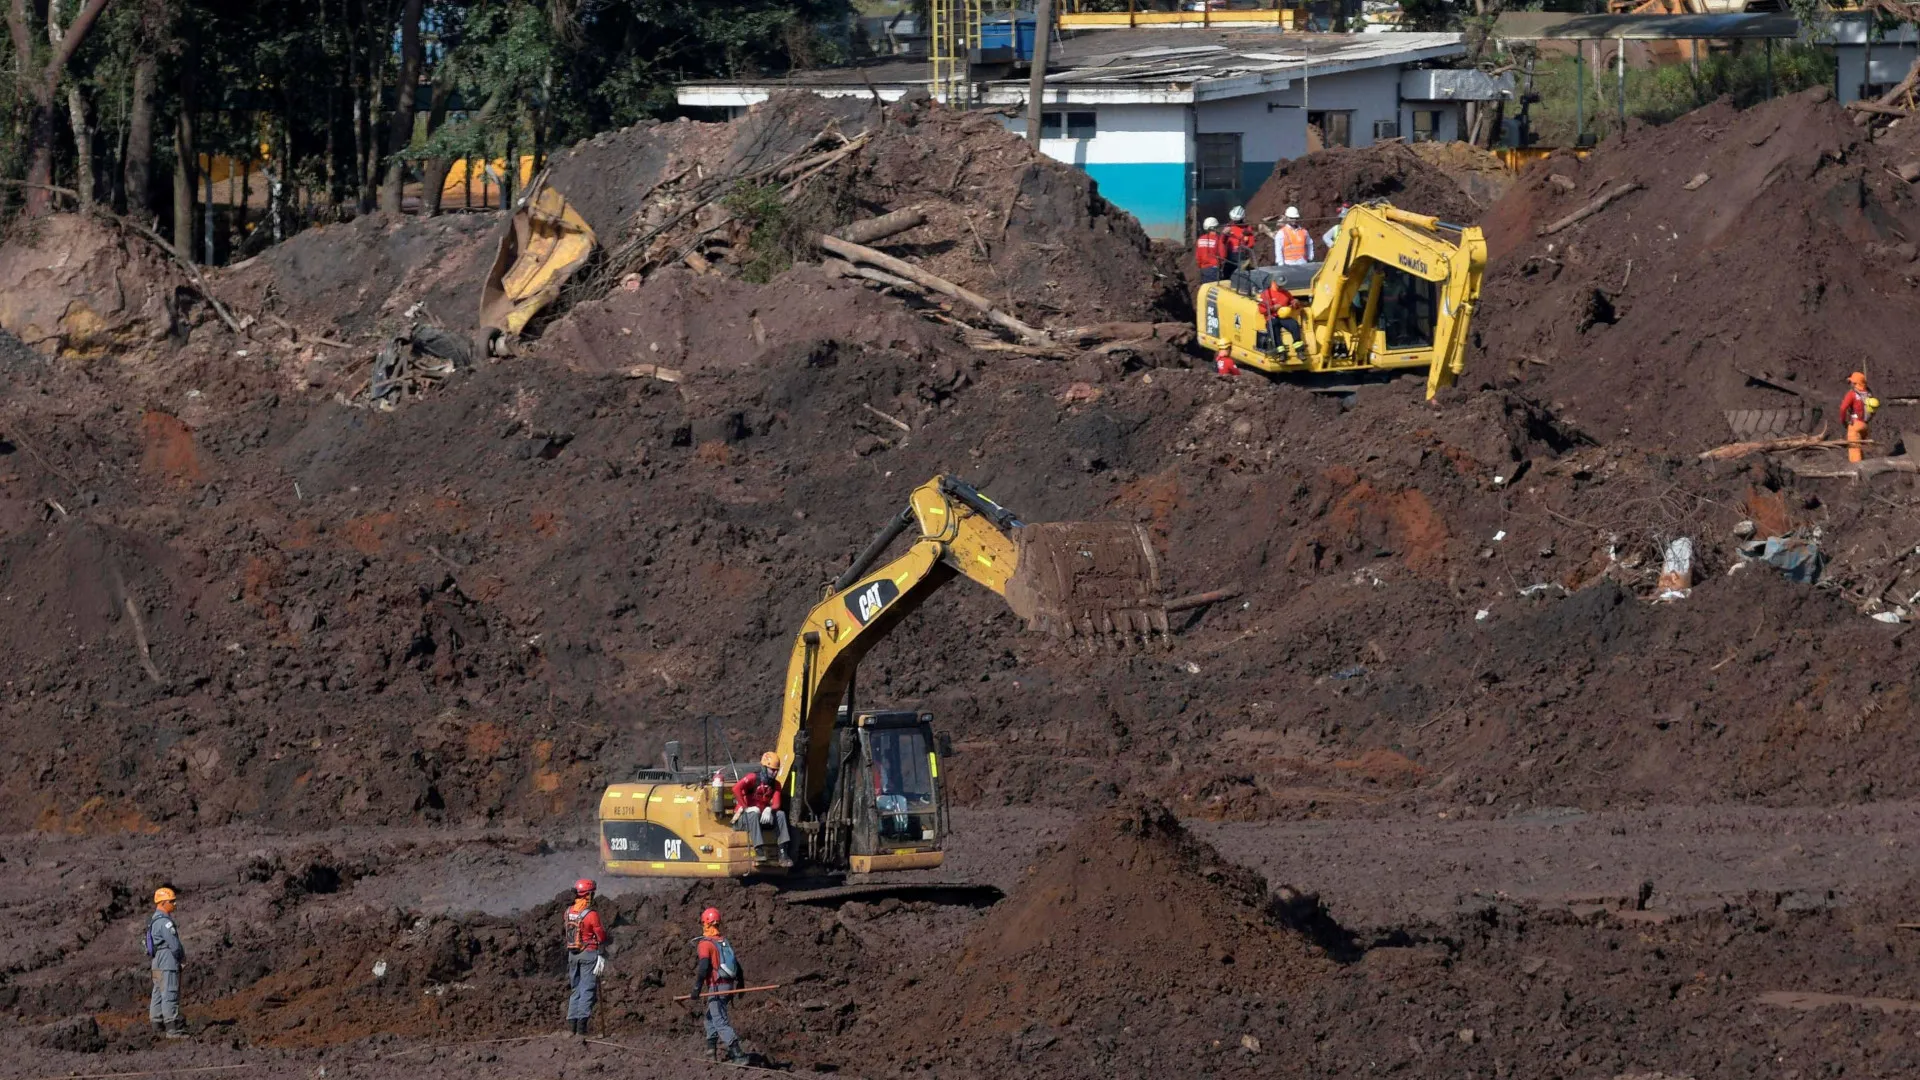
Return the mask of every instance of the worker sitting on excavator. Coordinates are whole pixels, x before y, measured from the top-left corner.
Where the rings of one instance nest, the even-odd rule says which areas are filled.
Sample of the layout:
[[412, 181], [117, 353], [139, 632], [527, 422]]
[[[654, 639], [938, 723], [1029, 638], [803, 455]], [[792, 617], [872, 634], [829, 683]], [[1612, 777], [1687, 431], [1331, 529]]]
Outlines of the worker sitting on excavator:
[[764, 827], [775, 827], [778, 841], [778, 863], [784, 867], [792, 867], [790, 833], [777, 777], [780, 760], [776, 752], [770, 751], [762, 756], [760, 766], [748, 772], [734, 785], [735, 813], [733, 821], [736, 827], [745, 826], [757, 857], [765, 861]]
[[[1274, 355], [1285, 355], [1290, 351], [1295, 358], [1304, 358], [1304, 344], [1301, 324], [1295, 316], [1295, 297], [1275, 280], [1270, 280], [1259, 295], [1259, 313], [1267, 319], [1270, 350]], [[1284, 345], [1281, 336], [1283, 330], [1288, 336]]]

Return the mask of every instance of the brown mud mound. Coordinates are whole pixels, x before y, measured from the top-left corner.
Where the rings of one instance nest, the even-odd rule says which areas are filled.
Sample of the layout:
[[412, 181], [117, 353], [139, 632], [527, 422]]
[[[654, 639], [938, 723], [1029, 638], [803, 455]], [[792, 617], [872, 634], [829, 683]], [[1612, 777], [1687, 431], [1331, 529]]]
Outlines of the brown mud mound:
[[[1838, 433], [1837, 406], [1849, 371], [1866, 370], [1883, 394], [1920, 383], [1920, 362], [1906, 344], [1920, 334], [1920, 306], [1913, 303], [1920, 202], [1890, 171], [1906, 157], [1878, 147], [1822, 87], [1741, 111], [1722, 100], [1659, 128], [1640, 128], [1600, 146], [1585, 162], [1561, 155], [1539, 165], [1488, 215], [1492, 261], [1474, 330], [1492, 367], [1513, 369], [1569, 419], [1599, 436], [1693, 451], [1732, 438], [1721, 410], [1820, 407], [1830, 434]], [[1544, 237], [1540, 229], [1631, 183], [1640, 186], [1589, 218]], [[1761, 386], [1749, 374], [1789, 389]]]
[[1270, 898], [1265, 880], [1192, 837], [1162, 805], [1132, 800], [1097, 814], [1058, 850], [1035, 866], [1012, 895], [969, 932], [956, 958], [942, 965], [937, 994], [875, 1021], [883, 1029], [918, 1032], [925, 1048], [893, 1059], [896, 1071], [958, 1068], [978, 1076], [1009, 1060], [1061, 1076], [1146, 1074], [1200, 1064], [1237, 1071], [1255, 1063], [1239, 1052], [1238, 1033], [1223, 1033], [1219, 999], [1233, 997], [1233, 1026], [1257, 1030], [1281, 1024], [1283, 997], [1331, 973], [1335, 964], [1282, 916], [1310, 912], [1312, 928], [1329, 930], [1329, 945], [1348, 945], [1310, 900], [1284, 891], [1289, 903]]
[[84, 214], [59, 214], [16, 225], [0, 246], [0, 329], [40, 353], [65, 359], [130, 358], [165, 344], [195, 299], [182, 272], [147, 241]]
[[1401, 209], [1459, 223], [1475, 223], [1486, 209], [1440, 166], [1400, 142], [1386, 142], [1365, 149], [1331, 148], [1280, 163], [1247, 205], [1249, 219], [1279, 221], [1289, 205], [1297, 207], [1307, 228], [1314, 233], [1317, 248], [1320, 235], [1335, 222], [1340, 204], [1385, 199]]

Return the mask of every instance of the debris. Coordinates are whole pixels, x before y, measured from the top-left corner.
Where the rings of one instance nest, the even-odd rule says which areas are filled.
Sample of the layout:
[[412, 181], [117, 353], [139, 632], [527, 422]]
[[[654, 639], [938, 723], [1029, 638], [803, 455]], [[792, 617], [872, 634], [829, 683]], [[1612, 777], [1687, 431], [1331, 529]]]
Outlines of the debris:
[[393, 410], [407, 395], [416, 396], [425, 389], [458, 371], [470, 368], [472, 361], [471, 347], [467, 341], [437, 326], [420, 322], [406, 336], [393, 338], [375, 359], [368, 379], [348, 402], [355, 405], [370, 405], [383, 410]]
[[383, 959], [379, 959], [372, 965], [372, 972], [375, 978], [384, 978], [389, 969], [387, 961]]
[[1332, 679], [1349, 680], [1361, 677], [1368, 673], [1368, 668], [1363, 665], [1355, 665], [1330, 674]]
[[1690, 179], [1683, 185], [1683, 189], [1690, 192], [1697, 190], [1709, 182], [1711, 178], [1709, 174], [1705, 172], [1700, 172]]
[[625, 374], [630, 378], [652, 378], [662, 382], [673, 383], [681, 382], [684, 378], [684, 373], [676, 369], [652, 364], [641, 364], [628, 369]]
[[1250, 1053], [1256, 1054], [1260, 1053], [1262, 1044], [1260, 1040], [1255, 1036], [1251, 1034], [1243, 1034], [1240, 1039], [1240, 1045], [1242, 1049]]
[[1750, 520], [1743, 520], [1735, 524], [1732, 532], [1735, 537], [1743, 540], [1752, 538], [1757, 530], [1756, 522]]
[[1476, 612], [1475, 617], [1476, 622], [1483, 622], [1488, 620], [1491, 614], [1490, 609], [1481, 609]]
[[1492, 536], [1492, 541], [1496, 543], [1503, 541], [1507, 535], [1505, 530], [1499, 530]]
[[911, 427], [905, 422], [875, 408], [871, 405], [863, 402], [861, 406], [864, 410], [896, 427], [903, 432], [911, 432]]
[[987, 298], [903, 261], [873, 249], [831, 236], [821, 235], [815, 238], [819, 247], [851, 262], [872, 265], [926, 288], [960, 301], [976, 309], [991, 321], [1012, 333], [1022, 341], [1042, 345], [1052, 344], [1047, 333], [995, 308]]
[[1241, 591], [1238, 586], [1230, 586], [1225, 588], [1194, 594], [1173, 599], [1163, 605], [1164, 610], [1170, 613], [1201, 607], [1239, 597]]
[[1820, 548], [1817, 539], [1790, 534], [1784, 537], [1776, 536], [1739, 545], [1739, 554], [1744, 558], [1765, 563], [1782, 572], [1790, 581], [1805, 584], [1818, 582], [1826, 563], [1826, 557]]
[[1776, 453], [1790, 450], [1839, 448], [1850, 445], [1843, 440], [1826, 440], [1824, 426], [1820, 432], [1812, 435], [1800, 436], [1726, 444], [1697, 454], [1698, 460], [1732, 460], [1758, 453]]
[[1542, 582], [1529, 585], [1518, 590], [1517, 595], [1524, 597], [1528, 597], [1541, 594], [1551, 590], [1557, 590], [1564, 595], [1570, 595], [1570, 591], [1562, 584]]
[[491, 336], [517, 337], [538, 313], [559, 298], [562, 288], [594, 251], [596, 244], [595, 232], [559, 191], [547, 185], [545, 173], [535, 177], [515, 206], [510, 222], [502, 231], [495, 259], [482, 287], [478, 325]]
[[1659, 592], [1655, 599], [1659, 601], [1672, 601], [1686, 599], [1690, 594], [1693, 577], [1693, 550], [1690, 538], [1681, 537], [1674, 540], [1665, 547], [1662, 571], [1658, 583]]
[[1539, 229], [1537, 235], [1544, 236], [1554, 234], [1598, 213], [1615, 201], [1642, 188], [1639, 182], [1628, 182], [1610, 190], [1580, 209]]
[[1735, 439], [1744, 442], [1805, 435], [1814, 432], [1821, 419], [1821, 410], [1816, 407], [1799, 406], [1779, 409], [1729, 410], [1723, 413]]
[[833, 235], [843, 240], [857, 244], [869, 244], [919, 226], [925, 222], [925, 214], [918, 207], [898, 210], [875, 217], [854, 222], [835, 231]]
[[1912, 183], [1920, 179], [1920, 161], [1902, 163], [1895, 170], [1896, 175], [1904, 182]]
[[1570, 177], [1558, 173], [1549, 175], [1547, 179], [1549, 184], [1564, 192], [1573, 192], [1578, 184]]
[[1898, 624], [1903, 622], [1903, 617], [1901, 612], [1897, 611], [1881, 611], [1870, 616], [1873, 620], [1884, 623], [1891, 624]]

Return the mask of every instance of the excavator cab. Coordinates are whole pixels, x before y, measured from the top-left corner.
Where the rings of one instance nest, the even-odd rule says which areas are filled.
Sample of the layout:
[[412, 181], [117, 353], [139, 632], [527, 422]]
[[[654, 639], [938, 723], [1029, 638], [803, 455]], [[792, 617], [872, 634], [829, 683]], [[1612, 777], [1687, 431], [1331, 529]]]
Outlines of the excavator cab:
[[834, 733], [836, 767], [830, 784], [835, 796], [822, 842], [845, 851], [848, 868], [855, 873], [939, 867], [946, 830], [946, 799], [939, 780], [939, 763], [931, 716], [909, 710], [861, 710], [851, 717], [842, 705]]

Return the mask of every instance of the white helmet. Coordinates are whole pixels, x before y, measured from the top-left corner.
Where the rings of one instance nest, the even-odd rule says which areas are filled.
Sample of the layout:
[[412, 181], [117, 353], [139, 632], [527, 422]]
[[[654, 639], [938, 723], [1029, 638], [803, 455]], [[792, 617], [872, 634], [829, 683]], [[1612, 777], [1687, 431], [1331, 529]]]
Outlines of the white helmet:
[[1230, 212], [1230, 219], [1235, 222], [1239, 222], [1244, 221], [1246, 214], [1243, 206], [1234, 206]]
[[1219, 225], [1218, 219], [1213, 217], [1207, 217], [1203, 223], [1203, 228], [1207, 230], [1217, 229]]
[[1288, 206], [1285, 210], [1284, 215], [1286, 219], [1293, 220], [1298, 220], [1301, 216], [1296, 206]]

